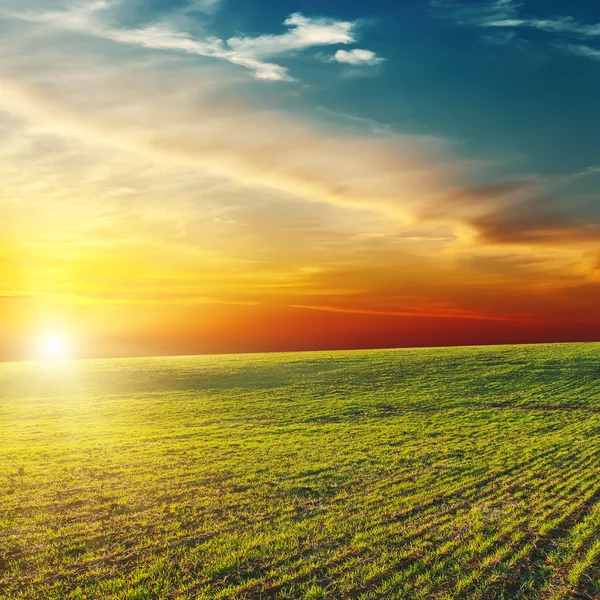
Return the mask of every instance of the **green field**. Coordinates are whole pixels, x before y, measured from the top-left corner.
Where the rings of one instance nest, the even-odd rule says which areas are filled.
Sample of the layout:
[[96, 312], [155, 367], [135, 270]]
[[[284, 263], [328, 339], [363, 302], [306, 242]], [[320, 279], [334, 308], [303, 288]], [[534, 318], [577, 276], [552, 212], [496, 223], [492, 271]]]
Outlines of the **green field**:
[[36, 599], [265, 598], [600, 598], [600, 344], [557, 345], [105, 360], [52, 364], [16, 363], [0, 365], [0, 597]]

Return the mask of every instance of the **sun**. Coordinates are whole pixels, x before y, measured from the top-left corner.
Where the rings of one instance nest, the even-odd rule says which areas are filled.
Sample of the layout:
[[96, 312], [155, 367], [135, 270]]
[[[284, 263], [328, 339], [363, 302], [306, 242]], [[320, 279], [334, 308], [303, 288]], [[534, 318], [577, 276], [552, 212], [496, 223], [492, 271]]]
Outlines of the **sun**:
[[67, 337], [63, 335], [55, 333], [42, 336], [39, 341], [39, 353], [41, 357], [47, 360], [61, 360], [67, 358], [69, 351], [69, 343]]

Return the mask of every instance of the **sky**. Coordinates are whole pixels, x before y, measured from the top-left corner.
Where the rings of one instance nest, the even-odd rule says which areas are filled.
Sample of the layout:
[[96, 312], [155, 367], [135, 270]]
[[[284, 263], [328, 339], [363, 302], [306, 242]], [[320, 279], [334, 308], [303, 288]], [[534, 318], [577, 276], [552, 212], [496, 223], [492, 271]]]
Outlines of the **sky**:
[[51, 332], [70, 337], [78, 357], [121, 356], [592, 340], [600, 339], [600, 30], [600, 5], [594, 0], [370, 0], [2, 0], [0, 14], [0, 361], [31, 357], [33, 340]]

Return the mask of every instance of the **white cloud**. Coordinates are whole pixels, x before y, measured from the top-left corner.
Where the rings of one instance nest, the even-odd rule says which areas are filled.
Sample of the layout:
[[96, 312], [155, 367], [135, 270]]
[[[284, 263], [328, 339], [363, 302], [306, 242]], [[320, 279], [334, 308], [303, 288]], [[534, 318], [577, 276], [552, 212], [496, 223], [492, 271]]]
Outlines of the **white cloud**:
[[331, 61], [356, 66], [374, 66], [380, 64], [386, 60], [384, 58], [377, 56], [377, 54], [369, 50], [363, 49], [353, 49], [348, 51], [341, 49], [335, 53], [331, 59]]
[[[97, 0], [82, 6], [68, 6], [62, 10], [14, 11], [2, 11], [4, 15], [21, 20], [45, 23], [58, 28], [101, 38], [124, 44], [157, 50], [169, 50], [224, 60], [252, 71], [257, 79], [276, 81], [292, 81], [293, 77], [289, 73], [287, 68], [266, 59], [313, 47], [354, 43], [357, 38], [358, 21], [344, 21], [331, 18], [310, 18], [298, 13], [291, 14], [283, 23], [288, 29], [284, 34], [267, 34], [254, 37], [246, 36], [232, 37], [225, 41], [216, 37], [209, 36], [198, 39], [166, 22], [138, 28], [120, 28], [110, 24], [106, 11], [119, 6], [119, 2], [107, 0]], [[220, 0], [202, 0], [193, 6], [205, 11], [218, 6]]]
[[286, 81], [292, 80], [284, 67], [260, 60], [252, 56], [233, 51], [226, 46], [222, 40], [214, 37], [198, 41], [185, 33], [174, 30], [167, 24], [158, 24], [135, 29], [112, 27], [99, 17], [105, 9], [112, 7], [115, 4], [100, 0], [83, 7], [69, 8], [63, 11], [12, 13], [13, 18], [50, 24], [56, 27], [125, 44], [158, 50], [169, 50], [225, 60], [253, 71], [256, 78], [265, 80]]
[[87, 33], [95, 34], [113, 41], [158, 50], [173, 50], [206, 57], [221, 59], [253, 71], [254, 75], [257, 79], [280, 81], [293, 81], [286, 68], [276, 64], [263, 61], [249, 54], [245, 54], [233, 51], [227, 48], [222, 41], [217, 38], [212, 38], [202, 41], [195, 40], [183, 33], [174, 31], [165, 25], [156, 25], [140, 29], [116, 29], [104, 28], [97, 30], [88, 30]]
[[299, 13], [294, 13], [283, 22], [290, 30], [282, 35], [264, 35], [256, 37], [234, 37], [227, 40], [227, 45], [236, 53], [257, 58], [276, 56], [289, 52], [305, 49], [310, 47], [352, 43], [356, 41], [356, 34], [357, 22], [341, 21], [330, 18], [308, 18]]

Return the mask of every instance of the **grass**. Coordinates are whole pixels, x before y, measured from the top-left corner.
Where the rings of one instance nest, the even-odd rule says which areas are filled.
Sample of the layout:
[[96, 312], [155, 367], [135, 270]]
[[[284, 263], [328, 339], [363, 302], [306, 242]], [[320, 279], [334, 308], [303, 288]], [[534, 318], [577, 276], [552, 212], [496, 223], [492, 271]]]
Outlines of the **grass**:
[[25, 599], [280, 598], [334, 598], [541, 599], [600, 598], [600, 344], [557, 345], [84, 361], [55, 366], [30, 363], [0, 364], [0, 597]]

